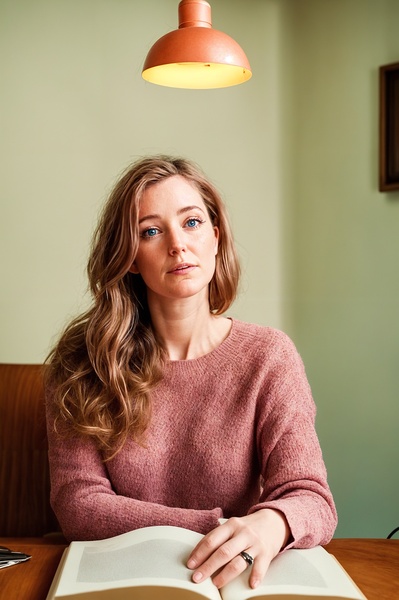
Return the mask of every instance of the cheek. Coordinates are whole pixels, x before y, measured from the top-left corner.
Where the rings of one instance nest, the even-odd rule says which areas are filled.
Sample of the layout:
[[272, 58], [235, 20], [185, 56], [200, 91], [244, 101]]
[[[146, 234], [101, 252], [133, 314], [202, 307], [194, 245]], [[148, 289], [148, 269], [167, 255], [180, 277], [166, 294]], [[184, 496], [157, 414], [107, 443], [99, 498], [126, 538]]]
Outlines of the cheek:
[[148, 249], [143, 249], [139, 248], [135, 259], [133, 264], [133, 268], [141, 274], [147, 270], [149, 266], [155, 262], [151, 257], [151, 253], [148, 252]]

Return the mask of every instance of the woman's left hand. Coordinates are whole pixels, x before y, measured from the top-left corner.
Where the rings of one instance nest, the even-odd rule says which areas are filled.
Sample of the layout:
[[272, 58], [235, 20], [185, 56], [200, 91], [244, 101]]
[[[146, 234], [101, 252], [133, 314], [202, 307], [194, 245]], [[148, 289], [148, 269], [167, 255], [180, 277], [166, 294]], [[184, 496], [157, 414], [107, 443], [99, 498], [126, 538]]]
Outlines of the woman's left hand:
[[187, 567], [194, 570], [192, 578], [194, 582], [198, 583], [211, 576], [215, 585], [220, 588], [236, 577], [249, 566], [240, 553], [246, 551], [254, 560], [249, 580], [250, 587], [255, 588], [262, 580], [271, 561], [287, 543], [290, 535], [290, 530], [285, 517], [280, 511], [269, 509], [262, 509], [247, 516], [230, 518], [224, 523], [206, 535], [193, 550], [187, 562]]

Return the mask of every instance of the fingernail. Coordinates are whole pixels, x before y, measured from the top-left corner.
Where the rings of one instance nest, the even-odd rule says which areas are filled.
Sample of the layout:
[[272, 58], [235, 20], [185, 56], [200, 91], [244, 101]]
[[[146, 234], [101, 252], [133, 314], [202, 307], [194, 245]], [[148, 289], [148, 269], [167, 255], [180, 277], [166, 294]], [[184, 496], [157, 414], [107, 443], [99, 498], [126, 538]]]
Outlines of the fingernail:
[[190, 558], [187, 564], [187, 567], [191, 569], [195, 568], [196, 564], [197, 564], [195, 560], [192, 558]]
[[259, 580], [255, 580], [250, 582], [252, 583], [250, 584], [252, 589], [254, 589], [259, 585], [260, 581]]
[[193, 581], [197, 583], [198, 583], [202, 580], [203, 576], [201, 572], [197, 571], [197, 572], [193, 574]]

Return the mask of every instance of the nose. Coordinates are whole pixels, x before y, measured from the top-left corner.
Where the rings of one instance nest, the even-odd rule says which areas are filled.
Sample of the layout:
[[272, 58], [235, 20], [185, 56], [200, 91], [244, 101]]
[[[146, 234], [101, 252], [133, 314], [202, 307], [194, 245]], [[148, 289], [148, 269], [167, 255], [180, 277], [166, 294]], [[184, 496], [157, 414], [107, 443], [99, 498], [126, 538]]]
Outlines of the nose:
[[169, 254], [173, 256], [182, 252], [186, 252], [186, 245], [183, 238], [183, 234], [180, 230], [179, 232], [174, 230], [170, 232], [169, 241]]

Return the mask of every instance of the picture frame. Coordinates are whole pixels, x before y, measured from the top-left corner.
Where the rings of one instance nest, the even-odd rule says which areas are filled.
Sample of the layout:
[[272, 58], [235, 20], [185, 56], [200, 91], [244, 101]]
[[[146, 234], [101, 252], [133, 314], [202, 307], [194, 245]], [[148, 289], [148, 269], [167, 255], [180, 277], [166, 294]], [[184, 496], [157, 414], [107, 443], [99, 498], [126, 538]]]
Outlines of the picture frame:
[[381, 66], [379, 70], [380, 112], [379, 131], [379, 190], [383, 192], [399, 190], [399, 62]]

